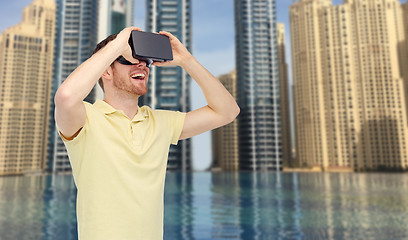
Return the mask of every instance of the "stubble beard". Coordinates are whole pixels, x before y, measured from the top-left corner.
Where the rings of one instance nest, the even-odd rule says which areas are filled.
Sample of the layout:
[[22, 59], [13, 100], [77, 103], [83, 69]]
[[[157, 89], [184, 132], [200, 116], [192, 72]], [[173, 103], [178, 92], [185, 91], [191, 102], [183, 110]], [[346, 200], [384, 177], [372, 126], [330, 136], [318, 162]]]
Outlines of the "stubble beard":
[[137, 84], [141, 86], [136, 86], [130, 82], [123, 79], [119, 79], [119, 80], [113, 82], [114, 86], [118, 89], [124, 91], [133, 95], [136, 95], [141, 96], [147, 93], [147, 86], [144, 84]]
[[[141, 96], [147, 93], [147, 84], [145, 84], [145, 80], [143, 80], [143, 84], [140, 80], [134, 80], [132, 78], [128, 77], [129, 78], [122, 77], [118, 74], [114, 74], [119, 77], [116, 78], [118, 79], [114, 79], [113, 82], [114, 87], [116, 88], [132, 95], [136, 95]], [[133, 81], [137, 81], [135, 83], [134, 85]], [[112, 70], [115, 71], [115, 69]], [[147, 75], [146, 78], [148, 77]]]

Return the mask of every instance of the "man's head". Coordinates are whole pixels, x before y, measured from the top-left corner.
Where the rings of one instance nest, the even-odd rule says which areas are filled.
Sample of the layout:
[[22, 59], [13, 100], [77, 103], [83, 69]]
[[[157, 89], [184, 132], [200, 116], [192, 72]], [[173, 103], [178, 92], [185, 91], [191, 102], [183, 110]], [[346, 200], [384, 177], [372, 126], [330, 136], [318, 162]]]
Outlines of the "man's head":
[[[147, 81], [149, 73], [149, 69], [144, 61], [138, 61], [135, 63], [130, 62], [120, 55], [110, 66], [101, 77], [98, 82], [102, 89], [106, 94], [105, 85], [111, 85], [115, 90], [124, 91], [128, 93], [135, 94], [140, 96], [145, 94], [147, 91]], [[93, 53], [94, 54], [107, 45], [108, 43], [116, 38], [117, 34], [109, 36], [98, 44], [95, 49]], [[104, 81], [111, 80], [104, 84]]]
[[[94, 54], [104, 47], [105, 46], [111, 41], [115, 39], [117, 36], [117, 34], [112, 34], [114, 35], [111, 35], [106, 38], [99, 43], [98, 43], [93, 52], [93, 54]], [[104, 89], [103, 82], [102, 77], [101, 77], [98, 82], [99, 84], [102, 89], [103, 91]], [[111, 67], [113, 64], [112, 62]]]

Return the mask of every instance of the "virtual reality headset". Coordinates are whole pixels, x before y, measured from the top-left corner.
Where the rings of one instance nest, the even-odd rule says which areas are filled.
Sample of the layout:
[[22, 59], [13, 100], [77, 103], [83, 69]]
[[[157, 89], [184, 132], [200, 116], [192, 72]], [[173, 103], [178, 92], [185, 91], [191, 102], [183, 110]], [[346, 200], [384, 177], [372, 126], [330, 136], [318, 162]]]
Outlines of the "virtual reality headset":
[[129, 40], [129, 44], [132, 50], [132, 54], [134, 58], [143, 61], [145, 61], [147, 66], [150, 67], [153, 62], [162, 62], [169, 61], [173, 60], [173, 55], [171, 46], [169, 38], [167, 36], [154, 33], [150, 32], [136, 31], [132, 31], [131, 36]]

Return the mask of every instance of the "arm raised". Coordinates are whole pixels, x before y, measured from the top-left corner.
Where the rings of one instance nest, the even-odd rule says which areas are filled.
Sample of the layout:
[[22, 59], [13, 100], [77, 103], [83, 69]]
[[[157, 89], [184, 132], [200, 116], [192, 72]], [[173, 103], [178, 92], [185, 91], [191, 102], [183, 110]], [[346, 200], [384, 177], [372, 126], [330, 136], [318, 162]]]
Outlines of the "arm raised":
[[57, 91], [54, 99], [55, 105], [55, 118], [57, 126], [65, 138], [71, 139], [76, 136], [84, 125], [86, 120], [86, 110], [83, 101], [93, 88], [96, 83], [103, 73], [109, 69], [110, 65], [114, 62], [117, 57], [121, 55], [130, 60], [135, 61], [138, 60], [133, 59], [131, 50], [128, 41], [132, 30], [136, 30], [140, 31], [140, 28], [130, 27], [121, 31], [114, 40], [111, 41], [99, 51], [94, 54], [87, 60], [77, 67], [60, 86]]
[[197, 83], [200, 87], [207, 101], [208, 105], [199, 109], [187, 113], [180, 139], [185, 139], [230, 123], [236, 118], [240, 111], [240, 109], [233, 97], [225, 88], [220, 81], [209, 72], [193, 57], [179, 40], [170, 33], [161, 31], [160, 33], [169, 37], [172, 47], [174, 57], [173, 61], [153, 64], [157, 66], [177, 65], [183, 68]]
[[238, 116], [240, 109], [232, 96], [225, 88], [220, 81], [205, 69], [195, 58], [191, 58], [183, 67], [198, 84], [202, 90], [208, 104], [208, 105], [187, 113], [182, 133], [181, 134], [180, 139], [185, 139], [222, 126], [231, 122]]

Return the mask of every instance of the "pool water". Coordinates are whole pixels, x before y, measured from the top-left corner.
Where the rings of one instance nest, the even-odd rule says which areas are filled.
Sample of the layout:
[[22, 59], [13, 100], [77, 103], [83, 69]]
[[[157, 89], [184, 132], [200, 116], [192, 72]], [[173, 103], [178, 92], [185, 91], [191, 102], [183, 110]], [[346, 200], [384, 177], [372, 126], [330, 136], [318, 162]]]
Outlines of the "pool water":
[[[168, 172], [166, 177], [165, 198], [164, 240], [199, 239], [353, 239], [408, 239], [408, 174], [372, 173], [284, 173], [264, 172], [260, 173], [244, 172], [196, 172], [192, 173]], [[0, 240], [70, 240], [77, 239], [77, 234], [75, 210], [76, 190], [71, 176], [46, 176], [0, 177]]]

